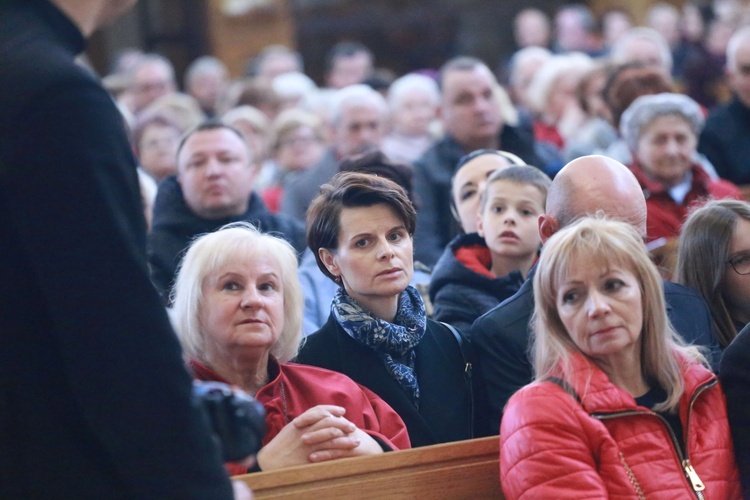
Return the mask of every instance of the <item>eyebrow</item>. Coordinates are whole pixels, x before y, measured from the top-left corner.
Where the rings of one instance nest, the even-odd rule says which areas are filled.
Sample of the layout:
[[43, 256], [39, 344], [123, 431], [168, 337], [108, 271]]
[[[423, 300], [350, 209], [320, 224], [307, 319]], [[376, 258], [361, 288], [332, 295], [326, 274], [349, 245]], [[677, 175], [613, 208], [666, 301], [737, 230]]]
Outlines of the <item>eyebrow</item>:
[[[362, 232], [364, 233], [359, 233], [350, 237], [348, 241], [351, 241], [365, 237], [372, 236], [373, 234], [374, 233]], [[402, 224], [402, 225], [392, 227], [392, 228], [386, 231], [388, 233], [392, 232], [396, 230], [402, 230], [406, 231], [406, 227]]]

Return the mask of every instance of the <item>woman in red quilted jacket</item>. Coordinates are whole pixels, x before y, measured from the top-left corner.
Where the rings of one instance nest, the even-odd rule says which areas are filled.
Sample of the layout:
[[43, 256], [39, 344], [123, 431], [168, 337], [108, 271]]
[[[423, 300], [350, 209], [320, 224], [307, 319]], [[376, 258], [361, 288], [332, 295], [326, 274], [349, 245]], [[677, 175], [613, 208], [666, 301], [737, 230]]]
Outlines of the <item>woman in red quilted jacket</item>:
[[523, 388], [509, 400], [502, 419], [500, 466], [502, 486], [507, 498], [741, 498], [739, 478], [734, 460], [723, 392], [715, 376], [706, 368], [706, 361], [696, 348], [684, 345], [667, 320], [660, 276], [649, 259], [640, 236], [626, 223], [587, 218], [558, 232], [545, 244], [535, 277], [535, 382]]

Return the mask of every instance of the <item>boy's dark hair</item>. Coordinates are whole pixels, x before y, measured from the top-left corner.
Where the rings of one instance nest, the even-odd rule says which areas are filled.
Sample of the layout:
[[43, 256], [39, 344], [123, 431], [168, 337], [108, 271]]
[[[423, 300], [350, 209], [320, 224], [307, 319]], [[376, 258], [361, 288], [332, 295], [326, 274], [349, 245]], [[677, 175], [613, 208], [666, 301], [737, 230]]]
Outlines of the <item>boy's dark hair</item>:
[[485, 188], [480, 197], [480, 212], [483, 212], [487, 203], [487, 193], [491, 184], [497, 181], [506, 181], [520, 185], [527, 185], [532, 186], [539, 190], [543, 196], [542, 203], [543, 208], [546, 201], [546, 197], [551, 183], [550, 177], [536, 167], [526, 165], [522, 166], [513, 166], [498, 170], [492, 173], [485, 184]]

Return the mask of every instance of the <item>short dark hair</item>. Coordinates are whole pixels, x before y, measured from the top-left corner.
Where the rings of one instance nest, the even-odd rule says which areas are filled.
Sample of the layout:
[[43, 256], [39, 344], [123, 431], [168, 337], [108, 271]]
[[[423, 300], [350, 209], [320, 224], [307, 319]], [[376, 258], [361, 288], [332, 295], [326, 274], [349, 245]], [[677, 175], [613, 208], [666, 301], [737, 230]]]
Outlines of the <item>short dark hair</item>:
[[409, 235], [413, 235], [416, 228], [416, 211], [403, 188], [389, 179], [370, 174], [355, 172], [341, 172], [334, 176], [330, 183], [321, 186], [319, 193], [308, 208], [306, 221], [307, 225], [306, 239], [319, 267], [323, 274], [335, 281], [333, 276], [322, 262], [318, 250], [323, 247], [331, 251], [338, 249], [338, 239], [341, 231], [340, 218], [343, 208], [368, 207], [378, 204], [384, 204], [392, 208], [401, 219]]
[[471, 71], [479, 67], [488, 67], [483, 61], [475, 57], [469, 56], [458, 56], [449, 60], [440, 68], [439, 73], [438, 85], [442, 91], [443, 88], [445, 77], [447, 73], [455, 71]]
[[486, 182], [484, 191], [480, 194], [480, 212], [484, 211], [487, 201], [487, 193], [491, 184], [498, 181], [507, 181], [519, 185], [526, 185], [534, 187], [541, 193], [543, 197], [541, 205], [544, 207], [548, 191], [552, 181], [550, 177], [536, 167], [527, 165], [513, 166], [498, 170], [492, 173]]
[[341, 58], [351, 57], [359, 53], [364, 53], [368, 55], [371, 60], [374, 58], [372, 51], [363, 44], [359, 42], [349, 41], [344, 41], [336, 44], [327, 52], [325, 60], [325, 69], [327, 74], [331, 72], [336, 61]]
[[237, 135], [247, 147], [244, 137], [239, 130], [217, 119], [210, 119], [202, 122], [196, 126], [184, 133], [180, 139], [177, 150], [177, 157], [178, 157], [186, 141], [193, 135], [199, 132], [222, 129], [226, 129]]

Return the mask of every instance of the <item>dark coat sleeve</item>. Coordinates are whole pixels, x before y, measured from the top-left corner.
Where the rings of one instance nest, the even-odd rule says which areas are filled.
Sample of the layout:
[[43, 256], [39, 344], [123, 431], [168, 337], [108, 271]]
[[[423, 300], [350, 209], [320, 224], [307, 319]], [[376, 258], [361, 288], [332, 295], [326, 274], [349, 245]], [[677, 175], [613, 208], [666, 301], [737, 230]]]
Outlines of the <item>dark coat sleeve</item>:
[[445, 167], [436, 152], [436, 146], [432, 147], [414, 165], [414, 188], [418, 203], [418, 213], [416, 229], [414, 237], [415, 259], [428, 266], [432, 266], [438, 261], [446, 245], [450, 240], [453, 221], [448, 210], [448, 219], [445, 219], [445, 207], [450, 205], [450, 198], [441, 196], [443, 190], [437, 187], [429, 170], [445, 169]]
[[[13, 141], [3, 141], [0, 192], [5, 221], [2, 238], [11, 238], [18, 243], [18, 262], [24, 262], [25, 289], [34, 288], [34, 305], [46, 318], [31, 318], [18, 330], [32, 332], [30, 324], [47, 327], [46, 340], [35, 347], [41, 351], [55, 350], [60, 372], [53, 374], [70, 390], [68, 396], [82, 417], [80, 433], [87, 433], [99, 459], [110, 462], [116, 474], [136, 498], [231, 498], [231, 490], [204, 418], [191, 400], [191, 381], [182, 364], [180, 349], [165, 313], [148, 278], [145, 257], [145, 229], [135, 168], [121, 119], [108, 95], [92, 81], [80, 77], [56, 86], [53, 91], [37, 97], [18, 120]], [[34, 457], [39, 461], [56, 460], [52, 448], [50, 454]], [[51, 374], [38, 373], [38, 384], [43, 385]], [[54, 447], [55, 436], [47, 444]]]
[[726, 349], [721, 360], [719, 376], [726, 398], [728, 415], [733, 441], [735, 456], [746, 498], [750, 497], [750, 354], [750, 328], [746, 327], [741, 332]]
[[466, 287], [448, 284], [443, 287], [435, 294], [435, 298], [432, 301], [434, 309], [433, 318], [434, 320], [450, 324], [468, 337], [470, 334], [472, 323], [488, 309], [484, 303], [476, 296], [479, 294], [470, 294]]
[[517, 294], [478, 318], [472, 325], [470, 337], [477, 354], [489, 406], [489, 426], [496, 433], [499, 429], [503, 410], [510, 397], [522, 387], [531, 382], [533, 377], [533, 370], [529, 357], [529, 323], [533, 309], [533, 294], [530, 283], [526, 282]]

